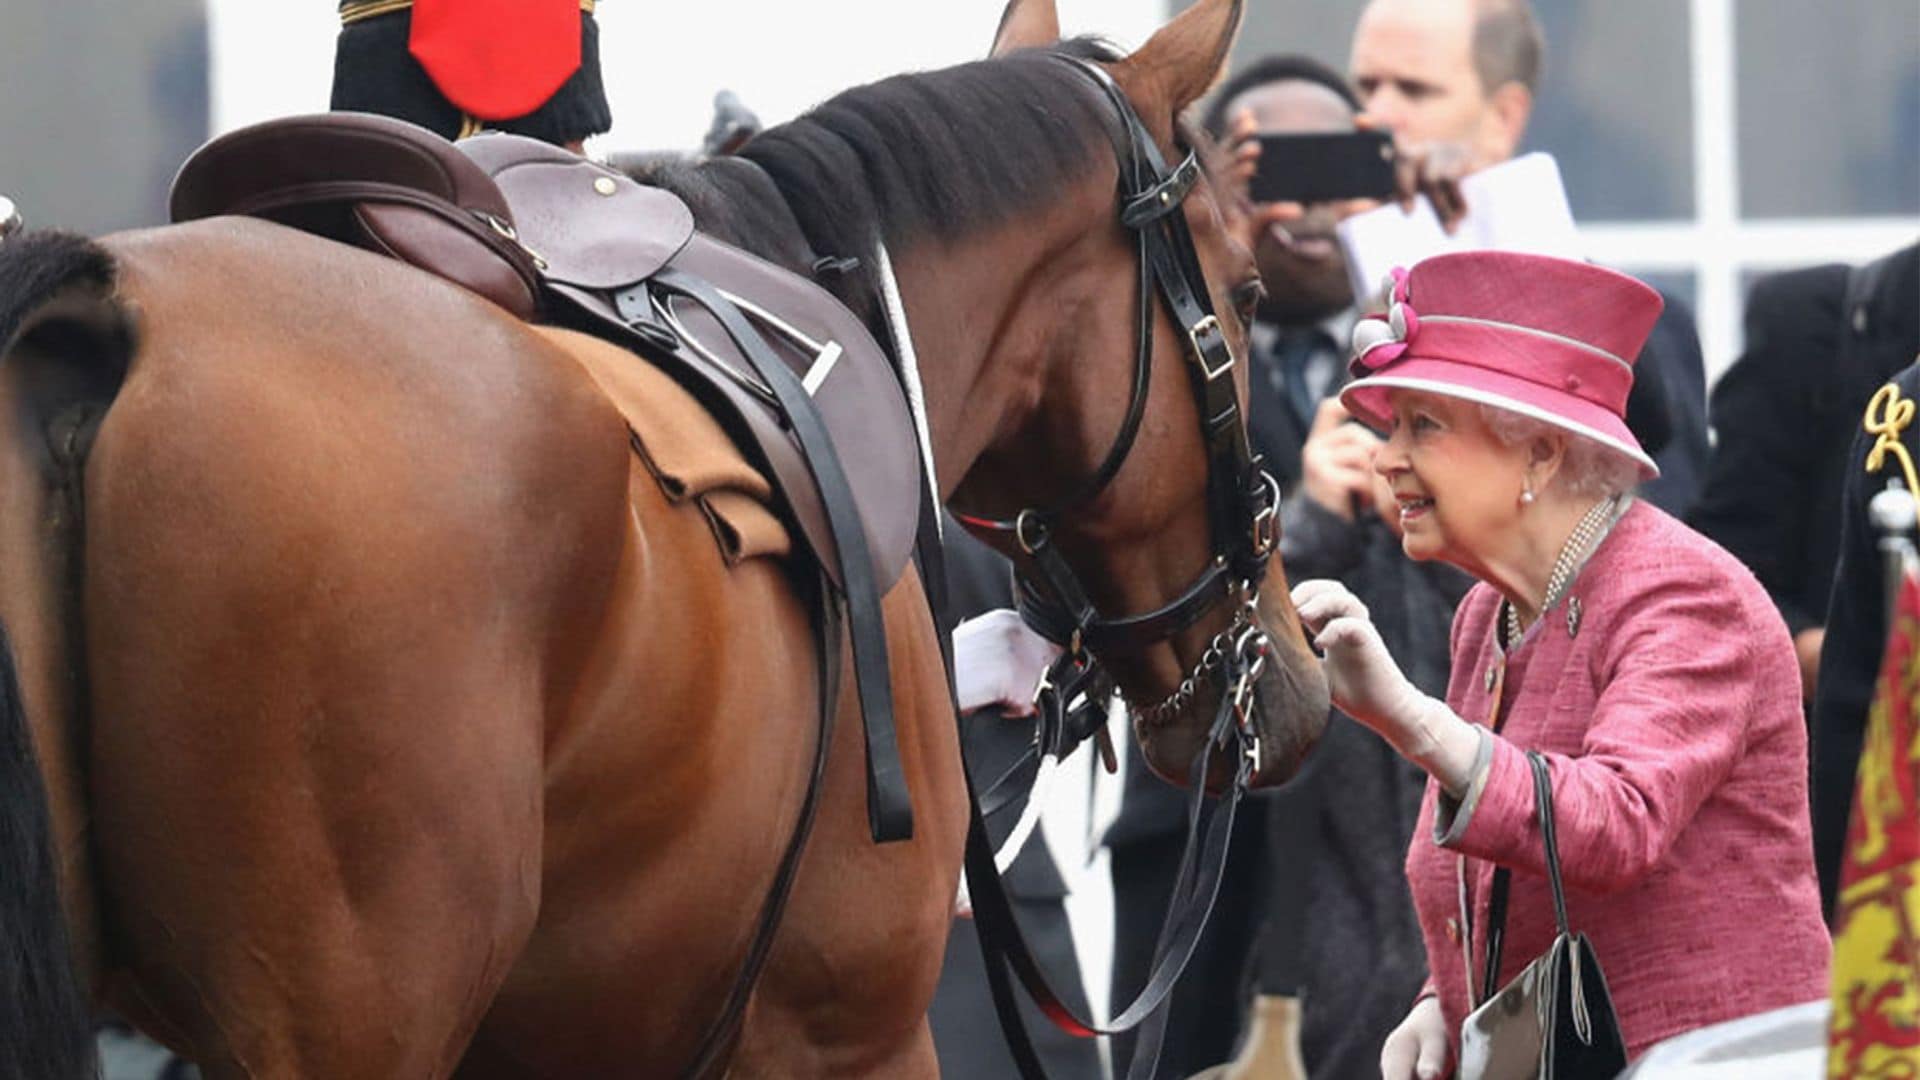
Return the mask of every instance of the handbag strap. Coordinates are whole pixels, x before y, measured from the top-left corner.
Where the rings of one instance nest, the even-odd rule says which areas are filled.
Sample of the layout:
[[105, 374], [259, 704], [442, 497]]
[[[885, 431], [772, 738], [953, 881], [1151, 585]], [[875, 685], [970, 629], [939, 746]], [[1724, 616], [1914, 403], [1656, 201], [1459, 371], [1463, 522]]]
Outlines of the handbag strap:
[[[1525, 753], [1533, 776], [1536, 813], [1545, 849], [1545, 862], [1554, 903], [1557, 925], [1560, 935], [1569, 935], [1570, 931], [1556, 839], [1550, 774], [1544, 756], [1530, 750]], [[1498, 978], [1503, 944], [1511, 873], [1504, 866], [1495, 872], [1489, 902], [1486, 959], [1479, 1001], [1489, 1000], [1499, 988]]]

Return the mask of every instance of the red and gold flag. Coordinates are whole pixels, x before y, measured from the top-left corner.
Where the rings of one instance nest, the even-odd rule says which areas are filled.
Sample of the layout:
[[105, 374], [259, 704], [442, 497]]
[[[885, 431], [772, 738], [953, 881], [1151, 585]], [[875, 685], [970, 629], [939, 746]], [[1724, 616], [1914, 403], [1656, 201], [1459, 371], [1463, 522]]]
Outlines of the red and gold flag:
[[1836, 909], [1828, 1071], [1830, 1078], [1912, 1078], [1920, 1075], [1920, 583], [1911, 573], [1902, 582], [1864, 737]]

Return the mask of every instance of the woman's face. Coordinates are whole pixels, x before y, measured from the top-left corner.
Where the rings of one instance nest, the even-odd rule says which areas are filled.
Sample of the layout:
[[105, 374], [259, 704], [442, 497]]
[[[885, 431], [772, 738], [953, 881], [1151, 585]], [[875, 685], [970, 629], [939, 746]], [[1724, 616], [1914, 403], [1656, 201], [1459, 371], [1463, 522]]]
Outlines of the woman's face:
[[1407, 390], [1389, 391], [1392, 414], [1391, 434], [1375, 455], [1375, 470], [1392, 490], [1405, 554], [1419, 560], [1440, 559], [1476, 573], [1517, 524], [1527, 461], [1526, 447], [1505, 445], [1487, 425], [1479, 407], [1471, 402]]

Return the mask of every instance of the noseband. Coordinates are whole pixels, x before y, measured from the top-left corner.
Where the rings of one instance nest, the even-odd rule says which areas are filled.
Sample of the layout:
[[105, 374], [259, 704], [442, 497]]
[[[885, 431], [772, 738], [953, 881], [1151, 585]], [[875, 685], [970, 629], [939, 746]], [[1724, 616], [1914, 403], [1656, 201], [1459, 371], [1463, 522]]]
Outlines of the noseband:
[[[1210, 643], [1173, 695], [1133, 713], [1146, 726], [1169, 723], [1193, 701], [1201, 683], [1211, 680], [1238, 698], [1242, 714], [1270, 642], [1253, 617], [1258, 587], [1277, 541], [1278, 487], [1251, 453], [1232, 375], [1235, 361], [1217, 317], [1182, 206], [1202, 172], [1194, 152], [1171, 170], [1125, 94], [1105, 70], [1085, 60], [1057, 57], [1092, 79], [1117, 110], [1123, 131], [1114, 141], [1119, 160], [1120, 220], [1136, 237], [1139, 272], [1135, 361], [1130, 402], [1119, 433], [1097, 470], [1072, 493], [1052, 506], [1023, 509], [1009, 520], [956, 515], [973, 529], [1010, 534], [1022, 556], [1017, 581], [1020, 612], [1029, 626], [1066, 650], [1041, 686], [1063, 706], [1094, 683], [1097, 656], [1139, 652], [1184, 630], [1222, 603], [1233, 604], [1233, 620]], [[1109, 618], [1098, 611], [1054, 541], [1059, 524], [1102, 492], [1116, 476], [1134, 445], [1145, 408], [1151, 369], [1155, 287], [1182, 335], [1208, 463], [1207, 506], [1213, 556], [1187, 587], [1165, 605], [1144, 613]], [[1068, 728], [1085, 728], [1101, 719], [1084, 715]], [[1074, 741], [1092, 732], [1075, 729], [1058, 734]]]

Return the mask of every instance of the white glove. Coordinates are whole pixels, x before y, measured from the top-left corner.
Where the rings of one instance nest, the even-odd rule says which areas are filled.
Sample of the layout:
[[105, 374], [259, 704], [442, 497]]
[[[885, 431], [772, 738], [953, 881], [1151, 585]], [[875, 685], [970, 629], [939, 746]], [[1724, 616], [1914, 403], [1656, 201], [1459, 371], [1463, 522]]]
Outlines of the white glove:
[[996, 705], [1003, 707], [1009, 716], [1022, 717], [1034, 714], [1033, 695], [1045, 670], [1063, 650], [1029, 629], [1014, 610], [1000, 609], [962, 622], [953, 633], [954, 660], [957, 700], [961, 714]]
[[1380, 1064], [1382, 1080], [1434, 1080], [1442, 1075], [1448, 1056], [1448, 1034], [1437, 996], [1428, 996], [1417, 1002], [1406, 1017], [1385, 1040], [1381, 1053]]
[[1330, 580], [1308, 580], [1294, 587], [1290, 596], [1315, 647], [1323, 653], [1325, 673], [1332, 701], [1341, 711], [1378, 732], [1396, 747], [1404, 748], [1408, 737], [1415, 733], [1423, 709], [1429, 699], [1407, 680], [1391, 657], [1369, 615], [1368, 609], [1341, 584]]

